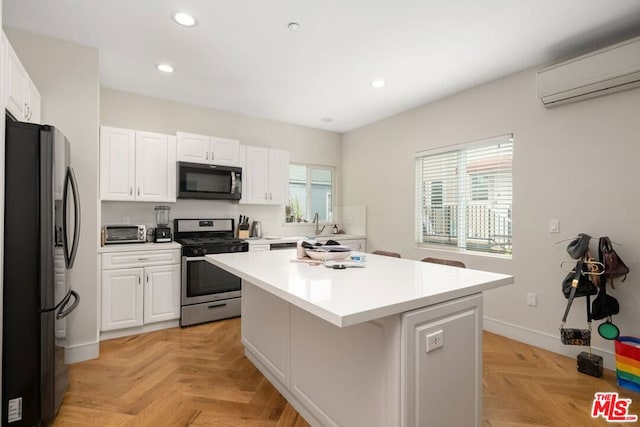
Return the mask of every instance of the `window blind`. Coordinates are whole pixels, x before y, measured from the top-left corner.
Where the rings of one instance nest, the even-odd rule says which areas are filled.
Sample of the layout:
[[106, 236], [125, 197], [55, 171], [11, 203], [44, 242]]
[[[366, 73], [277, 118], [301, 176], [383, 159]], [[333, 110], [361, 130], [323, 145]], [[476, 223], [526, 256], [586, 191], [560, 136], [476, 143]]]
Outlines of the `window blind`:
[[513, 134], [501, 136], [443, 149], [420, 152], [416, 157], [416, 230], [418, 244], [452, 247], [482, 252], [510, 254], [512, 249], [512, 176]]

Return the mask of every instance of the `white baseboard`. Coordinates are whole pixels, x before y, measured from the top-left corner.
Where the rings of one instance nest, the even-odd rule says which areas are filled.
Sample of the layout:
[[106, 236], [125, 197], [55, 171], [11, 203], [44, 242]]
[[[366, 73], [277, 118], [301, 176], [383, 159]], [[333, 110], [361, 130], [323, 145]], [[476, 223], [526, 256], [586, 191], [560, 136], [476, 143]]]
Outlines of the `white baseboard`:
[[65, 347], [65, 363], [70, 364], [98, 358], [99, 356], [99, 344], [97, 340], [94, 342], [86, 343], [70, 346]]
[[[559, 333], [554, 335], [527, 328], [497, 319], [491, 318], [484, 316], [484, 330], [521, 342], [572, 358], [585, 349], [581, 347], [563, 345], [560, 341]], [[592, 347], [593, 352], [603, 357], [604, 368], [614, 371], [616, 370], [615, 359], [615, 355], [612, 351], [596, 347]]]
[[175, 319], [177, 320], [172, 320], [149, 324], [137, 327], [128, 328], [116, 330], [108, 331], [103, 331], [99, 333], [99, 340], [102, 341], [134, 335], [150, 332], [171, 328], [179, 326], [179, 320]]

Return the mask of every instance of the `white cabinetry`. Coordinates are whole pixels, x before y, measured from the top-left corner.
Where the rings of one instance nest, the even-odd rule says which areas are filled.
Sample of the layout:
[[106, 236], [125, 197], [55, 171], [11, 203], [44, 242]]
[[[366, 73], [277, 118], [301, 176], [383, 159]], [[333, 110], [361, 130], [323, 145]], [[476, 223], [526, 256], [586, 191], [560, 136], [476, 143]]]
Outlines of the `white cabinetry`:
[[27, 110], [27, 116], [26, 121], [33, 123], [41, 123], [41, 96], [34, 82], [28, 77], [27, 84], [27, 96], [26, 100]]
[[336, 235], [333, 239], [338, 241], [342, 244], [347, 246], [351, 248], [352, 250], [360, 252], [366, 252], [366, 239], [340, 239], [340, 235]]
[[106, 331], [138, 326], [146, 324], [176, 319], [180, 318], [180, 249], [162, 251], [144, 251], [109, 253], [102, 254], [102, 275], [101, 330]]
[[286, 151], [250, 146], [245, 146], [243, 156], [245, 162], [243, 170], [243, 198], [242, 202], [248, 204], [261, 204], [282, 205], [287, 203], [288, 199], [289, 159], [289, 153]]
[[100, 188], [102, 200], [176, 202], [176, 144], [174, 136], [148, 132], [143, 132], [126, 129], [102, 126], [100, 130]]
[[240, 145], [239, 141], [231, 139], [193, 134], [181, 132], [177, 132], [177, 155], [178, 161], [197, 163], [235, 166], [239, 165], [239, 149]]
[[[403, 403], [404, 426], [480, 426], [482, 422], [482, 294], [477, 294], [402, 314], [403, 395], [407, 397]], [[467, 402], [463, 405], [457, 405], [455, 410], [443, 410], [452, 402]]]
[[5, 69], [5, 96], [6, 108], [16, 120], [39, 123], [41, 116], [41, 96], [38, 90], [26, 71], [15, 51], [4, 34], [3, 37], [6, 46]]
[[[245, 347], [245, 354], [311, 425], [386, 427], [415, 426], [480, 426], [482, 422], [481, 412], [482, 396], [482, 294], [477, 294], [343, 328], [337, 327], [244, 280], [242, 304], [242, 342]], [[458, 403], [453, 410], [447, 410], [453, 402]]]
[[270, 245], [268, 244], [254, 244], [251, 242], [249, 242], [249, 252], [253, 252], [270, 251]]

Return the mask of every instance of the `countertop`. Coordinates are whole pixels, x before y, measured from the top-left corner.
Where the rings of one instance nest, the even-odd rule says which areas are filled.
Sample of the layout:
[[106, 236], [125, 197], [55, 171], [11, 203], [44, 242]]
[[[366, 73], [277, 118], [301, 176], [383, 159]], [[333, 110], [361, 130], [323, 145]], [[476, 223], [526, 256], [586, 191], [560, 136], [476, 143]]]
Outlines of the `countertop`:
[[103, 246], [98, 248], [98, 253], [127, 252], [134, 251], [143, 251], [164, 250], [181, 249], [182, 246], [178, 243], [173, 241], [172, 242], [156, 243], [151, 242], [143, 243], [110, 244]]
[[335, 270], [324, 266], [295, 262], [296, 249], [286, 250], [206, 255], [208, 261], [238, 276], [294, 305], [339, 327], [345, 327], [401, 313], [510, 284], [514, 282], [513, 276], [476, 270], [368, 254], [366, 267]]
[[[248, 243], [254, 245], [278, 243], [292, 243], [302, 239], [309, 240], [310, 238], [306, 236], [271, 236], [273, 237], [253, 238], [245, 239]], [[340, 240], [345, 240], [366, 239], [366, 235], [346, 234], [333, 234], [329, 235], [324, 235], [316, 236], [315, 239], [319, 241], [334, 240], [340, 242]]]

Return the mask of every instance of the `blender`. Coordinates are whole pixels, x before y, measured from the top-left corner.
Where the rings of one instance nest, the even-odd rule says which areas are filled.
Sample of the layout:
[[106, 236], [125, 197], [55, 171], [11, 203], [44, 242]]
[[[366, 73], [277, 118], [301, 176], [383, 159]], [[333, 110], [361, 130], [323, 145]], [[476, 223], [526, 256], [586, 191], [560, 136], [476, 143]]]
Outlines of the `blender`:
[[158, 243], [165, 242], [172, 242], [171, 231], [169, 225], [169, 216], [170, 206], [155, 206], [154, 213], [156, 225], [154, 235], [154, 242]]

